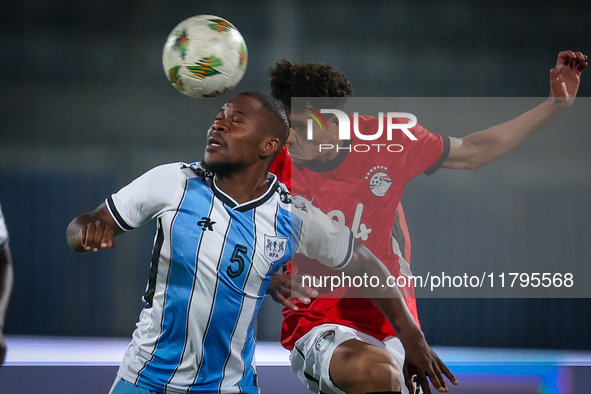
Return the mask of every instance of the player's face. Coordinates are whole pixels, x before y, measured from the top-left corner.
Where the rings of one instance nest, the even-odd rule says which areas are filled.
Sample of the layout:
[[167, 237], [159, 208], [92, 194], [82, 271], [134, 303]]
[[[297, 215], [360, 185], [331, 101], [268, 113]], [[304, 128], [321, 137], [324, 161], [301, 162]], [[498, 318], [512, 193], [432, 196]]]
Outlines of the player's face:
[[329, 144], [336, 148], [338, 141], [338, 127], [332, 120], [336, 118], [325, 118], [328, 126], [328, 130], [323, 125], [322, 129], [316, 122], [312, 122], [313, 128], [312, 138], [308, 139], [308, 131], [307, 127], [308, 121], [311, 117], [304, 113], [291, 113], [290, 117], [291, 121], [291, 127], [290, 140], [286, 145], [292, 161], [296, 164], [304, 164], [307, 162], [324, 162], [332, 160], [336, 154], [335, 149], [328, 149]]
[[265, 120], [264, 116], [265, 112], [261, 103], [255, 98], [239, 94], [226, 103], [218, 113], [213, 124], [208, 131], [203, 163], [212, 168], [218, 168], [223, 165], [228, 168], [239, 169], [244, 168], [260, 160], [259, 155], [259, 148], [265, 136], [262, 128]]

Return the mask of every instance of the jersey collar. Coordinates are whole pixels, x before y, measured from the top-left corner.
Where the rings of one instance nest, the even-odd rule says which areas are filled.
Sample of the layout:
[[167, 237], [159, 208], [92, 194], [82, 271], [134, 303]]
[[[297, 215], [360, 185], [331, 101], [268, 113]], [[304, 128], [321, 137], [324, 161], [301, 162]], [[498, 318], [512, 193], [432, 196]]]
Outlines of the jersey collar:
[[230, 196], [217, 187], [215, 175], [211, 183], [211, 189], [216, 197], [236, 211], [243, 212], [253, 209], [263, 204], [272, 197], [274, 192], [279, 188], [279, 184], [276, 175], [268, 172], [267, 177], [269, 184], [267, 191], [264, 194], [257, 198], [240, 204]]

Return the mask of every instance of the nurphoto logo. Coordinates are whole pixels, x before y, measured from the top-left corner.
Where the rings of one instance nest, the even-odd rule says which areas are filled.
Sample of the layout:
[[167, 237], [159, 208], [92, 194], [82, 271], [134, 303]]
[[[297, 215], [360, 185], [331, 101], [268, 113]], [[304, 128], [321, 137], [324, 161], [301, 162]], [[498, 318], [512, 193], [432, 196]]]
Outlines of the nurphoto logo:
[[[418, 141], [409, 129], [417, 125], [417, 117], [411, 113], [399, 112], [388, 112], [385, 118], [383, 112], [379, 112], [377, 117], [378, 121], [378, 127], [373, 134], [364, 134], [359, 131], [359, 112], [353, 112], [353, 127], [352, 129], [349, 116], [343, 111], [335, 109], [320, 109], [320, 113], [308, 107], [304, 107], [305, 113], [311, 117], [307, 122], [307, 140], [313, 140], [313, 133], [314, 122], [316, 122], [322, 131], [328, 130], [328, 125], [325, 119], [322, 115], [327, 113], [335, 115], [338, 120], [338, 130], [339, 140], [351, 140], [351, 128], [359, 140], [368, 141], [374, 141], [382, 137], [385, 129], [387, 141], [392, 141], [393, 130], [401, 130], [411, 141]], [[351, 146], [343, 147], [336, 146], [337, 150], [347, 149], [357, 152], [369, 152], [374, 146], [379, 153], [381, 147], [390, 152], [400, 152], [405, 148], [400, 144], [356, 144]], [[335, 149], [334, 144], [319, 144], [319, 151], [326, 149]], [[384, 119], [386, 124], [384, 128]], [[400, 122], [406, 120], [406, 122]]]

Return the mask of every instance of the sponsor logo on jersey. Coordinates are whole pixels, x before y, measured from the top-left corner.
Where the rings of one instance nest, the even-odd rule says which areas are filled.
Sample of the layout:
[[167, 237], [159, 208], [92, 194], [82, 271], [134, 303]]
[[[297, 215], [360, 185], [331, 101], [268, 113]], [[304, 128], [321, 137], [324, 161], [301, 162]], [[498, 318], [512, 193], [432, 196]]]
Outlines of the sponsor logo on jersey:
[[365, 179], [369, 179], [369, 188], [373, 195], [380, 197], [383, 197], [391, 186], [392, 184], [392, 178], [384, 171], [389, 168], [382, 166], [376, 166], [366, 173]]
[[283, 258], [285, 254], [288, 238], [286, 238], [275, 236], [271, 236], [265, 235], [265, 244], [264, 251], [265, 255], [270, 261], [275, 262]]
[[316, 341], [315, 348], [318, 351], [322, 351], [326, 349], [334, 339], [335, 335], [335, 331], [334, 330], [330, 330], [321, 334], [320, 338]]
[[205, 230], [212, 231], [213, 231], [213, 226], [216, 222], [211, 220], [209, 217], [202, 217], [200, 221], [197, 222], [197, 226], [198, 226], [202, 227], [202, 231], [207, 231]]

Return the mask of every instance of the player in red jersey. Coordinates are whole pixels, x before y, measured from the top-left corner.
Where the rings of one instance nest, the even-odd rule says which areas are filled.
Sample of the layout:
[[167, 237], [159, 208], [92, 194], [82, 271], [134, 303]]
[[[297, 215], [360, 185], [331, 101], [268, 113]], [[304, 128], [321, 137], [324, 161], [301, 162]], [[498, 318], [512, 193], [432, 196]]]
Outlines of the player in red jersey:
[[[284, 183], [291, 183], [292, 193], [313, 200], [314, 204], [334, 218], [350, 225], [356, 236], [388, 266], [394, 276], [410, 274], [410, 241], [400, 201], [406, 182], [423, 172], [431, 173], [440, 168], [475, 170], [508, 153], [570, 106], [577, 94], [581, 72], [587, 65], [587, 57], [579, 52], [565, 51], [560, 53], [555, 67], [550, 70], [551, 91], [549, 99], [537, 107], [506, 123], [460, 138], [445, 138], [418, 126], [410, 129], [420, 143], [406, 144], [399, 154], [350, 154], [344, 141], [338, 140], [338, 118], [326, 116], [328, 132], [321, 133], [315, 127], [313, 140], [307, 140], [305, 123], [310, 116], [295, 110], [291, 113], [292, 127], [292, 141], [276, 160], [271, 168]], [[272, 289], [274, 299], [286, 306], [282, 331], [282, 344], [292, 351], [292, 369], [312, 391], [329, 394], [380, 392], [390, 392], [400, 385], [402, 368], [405, 390], [411, 389], [412, 384], [404, 365], [404, 350], [393, 329], [367, 299], [346, 297], [345, 289], [341, 288], [329, 297], [314, 298], [309, 304], [289, 300], [288, 279], [277, 278]], [[281, 61], [271, 72], [272, 95], [290, 107], [292, 97], [347, 97], [352, 95], [351, 84], [343, 73], [325, 64]], [[404, 288], [409, 309], [418, 323], [413, 288]], [[359, 129], [375, 130], [376, 118], [360, 116]], [[424, 392], [431, 392], [424, 376], [417, 375]], [[387, 144], [403, 143], [401, 133]], [[332, 145], [335, 149], [318, 150], [319, 144]], [[359, 143], [354, 137], [350, 144]], [[335, 108], [332, 100], [330, 108]]]

